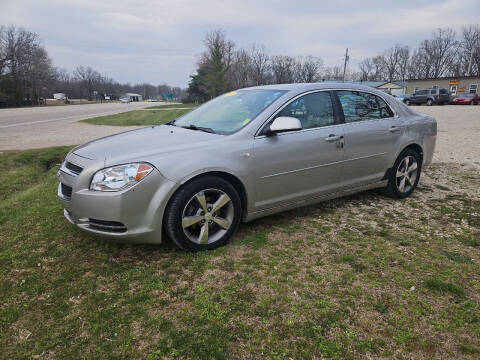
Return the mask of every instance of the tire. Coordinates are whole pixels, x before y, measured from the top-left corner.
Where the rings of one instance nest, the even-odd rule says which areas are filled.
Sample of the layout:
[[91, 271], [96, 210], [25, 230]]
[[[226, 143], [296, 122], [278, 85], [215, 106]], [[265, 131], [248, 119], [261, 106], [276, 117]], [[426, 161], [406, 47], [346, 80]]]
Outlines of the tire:
[[432, 106], [433, 105], [433, 101], [430, 99], [428, 99], [426, 103], [427, 106]]
[[[420, 178], [422, 163], [420, 154], [414, 150], [408, 148], [403, 150], [397, 158], [394, 165], [389, 172], [388, 177], [388, 184], [384, 191], [385, 194], [393, 198], [402, 199], [408, 197], [416, 188]], [[416, 167], [407, 173], [405, 169], [406, 160], [409, 168], [413, 167], [413, 160], [416, 164]], [[402, 186], [402, 179], [403, 181], [403, 189]]]
[[409, 106], [411, 105], [410, 100], [406, 100], [405, 103], [408, 107]]
[[471, 101], [469, 105], [475, 105], [473, 101]]
[[[167, 207], [164, 219], [164, 225], [168, 236], [173, 240], [176, 245], [185, 250], [198, 251], [214, 249], [223, 245], [230, 239], [238, 226], [241, 216], [241, 202], [238, 192], [230, 183], [221, 178], [213, 176], [206, 176], [192, 180], [179, 189], [172, 197]], [[217, 212], [214, 208], [217, 203]]]

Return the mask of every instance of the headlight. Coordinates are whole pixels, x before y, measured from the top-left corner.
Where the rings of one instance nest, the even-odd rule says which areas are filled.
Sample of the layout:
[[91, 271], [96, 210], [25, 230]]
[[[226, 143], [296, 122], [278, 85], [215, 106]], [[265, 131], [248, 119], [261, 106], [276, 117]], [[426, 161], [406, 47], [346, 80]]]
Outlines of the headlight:
[[103, 169], [95, 173], [90, 185], [90, 190], [103, 191], [118, 191], [126, 189], [136, 184], [149, 174], [154, 169], [151, 165], [143, 163], [134, 163], [130, 164], [121, 165]]

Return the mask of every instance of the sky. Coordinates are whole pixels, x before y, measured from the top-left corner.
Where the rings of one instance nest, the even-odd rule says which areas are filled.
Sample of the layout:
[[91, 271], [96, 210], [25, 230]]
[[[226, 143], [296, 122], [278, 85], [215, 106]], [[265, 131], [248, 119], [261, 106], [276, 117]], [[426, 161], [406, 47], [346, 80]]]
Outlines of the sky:
[[202, 52], [205, 33], [219, 27], [224, 30], [228, 39], [233, 40], [238, 47], [246, 47], [253, 43], [264, 44], [271, 55], [310, 55], [322, 58], [326, 66], [342, 64], [345, 48], [349, 48], [350, 66], [354, 69], [363, 58], [374, 55], [396, 44], [417, 46], [421, 40], [429, 37], [434, 29], [440, 27], [449, 27], [459, 31], [463, 25], [480, 23], [480, 0], [337, 0], [333, 1], [315, 0], [236, 0], [189, 0], [0, 0], [0, 25], [14, 25], [38, 33], [55, 66], [71, 71], [78, 65], [90, 66], [103, 74], [121, 82], [163, 84], [186, 87], [190, 76], [195, 72], [198, 55]]

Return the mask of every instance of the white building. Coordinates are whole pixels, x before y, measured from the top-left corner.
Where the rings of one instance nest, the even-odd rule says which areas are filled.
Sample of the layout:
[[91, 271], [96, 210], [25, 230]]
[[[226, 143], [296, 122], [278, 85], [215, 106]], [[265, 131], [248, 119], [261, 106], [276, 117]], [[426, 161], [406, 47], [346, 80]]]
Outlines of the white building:
[[142, 95], [134, 93], [127, 93], [126, 92], [125, 97], [130, 99], [131, 102], [136, 102], [143, 101], [142, 96]]
[[64, 93], [54, 93], [53, 96], [54, 99], [57, 100], [65, 100], [66, 98], [66, 94]]

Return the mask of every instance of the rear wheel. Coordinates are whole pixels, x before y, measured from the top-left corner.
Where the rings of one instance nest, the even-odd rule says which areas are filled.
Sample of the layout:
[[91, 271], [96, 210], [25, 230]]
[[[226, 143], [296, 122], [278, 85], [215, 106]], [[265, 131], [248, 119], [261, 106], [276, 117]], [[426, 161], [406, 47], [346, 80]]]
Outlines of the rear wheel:
[[433, 101], [430, 99], [428, 99], [426, 104], [428, 105], [426, 106], [432, 106], [433, 105]]
[[389, 196], [395, 198], [406, 198], [414, 191], [419, 181], [421, 170], [421, 158], [419, 154], [412, 149], [406, 149], [401, 152], [389, 174], [388, 178], [389, 182], [384, 192]]
[[165, 220], [165, 227], [168, 235], [178, 246], [184, 249], [196, 251], [213, 249], [225, 244], [235, 231], [240, 220], [241, 212], [241, 203], [239, 195], [233, 186], [221, 178], [210, 176], [206, 176], [191, 181], [178, 190], [173, 196], [166, 211]]

